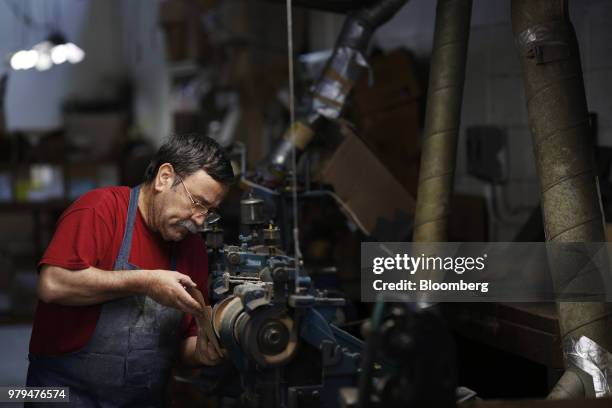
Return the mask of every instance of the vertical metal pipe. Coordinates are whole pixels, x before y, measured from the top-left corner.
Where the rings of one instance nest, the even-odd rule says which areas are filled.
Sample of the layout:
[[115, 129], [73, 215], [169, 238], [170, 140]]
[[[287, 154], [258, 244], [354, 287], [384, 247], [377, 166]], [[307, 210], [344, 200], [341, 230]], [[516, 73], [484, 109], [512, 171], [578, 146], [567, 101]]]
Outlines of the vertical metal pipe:
[[456, 161], [457, 142], [459, 129], [469, 34], [472, 4], [472, 0], [439, 0], [437, 6], [434, 38], [429, 79], [425, 124], [425, 133], [423, 139], [413, 238], [414, 242], [442, 242], [447, 240], [447, 222], [450, 210], [450, 199], [452, 191]]
[[[547, 241], [558, 242], [606, 242], [604, 221], [589, 129], [588, 114], [577, 39], [568, 15], [567, 0], [512, 0], [512, 26], [522, 66], [529, 118], [539, 181], [545, 232]], [[585, 336], [607, 350], [612, 350], [612, 315], [609, 303], [561, 302], [557, 304], [561, 335], [565, 347]], [[570, 361], [566, 353], [566, 372], [548, 398], [562, 398], [600, 396], [594, 389], [593, 378]], [[563, 255], [553, 257], [549, 252], [549, 258], [554, 274], [561, 262], [569, 262], [571, 267], [562, 269], [570, 270], [582, 260]]]

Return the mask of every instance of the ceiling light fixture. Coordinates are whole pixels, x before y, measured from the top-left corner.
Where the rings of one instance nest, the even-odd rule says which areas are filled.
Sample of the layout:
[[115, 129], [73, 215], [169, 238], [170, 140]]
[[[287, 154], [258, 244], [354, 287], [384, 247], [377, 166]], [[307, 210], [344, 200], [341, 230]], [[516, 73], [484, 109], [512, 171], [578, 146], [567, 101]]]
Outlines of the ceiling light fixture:
[[35, 45], [29, 50], [21, 50], [14, 53], [10, 59], [10, 65], [15, 70], [25, 70], [35, 68], [39, 71], [45, 71], [49, 69], [54, 65], [59, 65], [67, 62], [74, 64], [81, 62], [85, 56], [85, 52], [75, 44], [67, 41], [63, 35], [59, 32], [54, 32], [45, 40]]

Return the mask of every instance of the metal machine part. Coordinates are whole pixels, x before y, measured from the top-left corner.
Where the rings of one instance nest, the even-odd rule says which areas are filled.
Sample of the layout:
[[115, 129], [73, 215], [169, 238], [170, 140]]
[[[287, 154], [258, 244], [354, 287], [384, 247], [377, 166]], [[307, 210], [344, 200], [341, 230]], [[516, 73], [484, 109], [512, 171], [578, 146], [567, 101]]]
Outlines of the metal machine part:
[[224, 243], [224, 237], [223, 239], [224, 230], [215, 226], [211, 229], [205, 231], [205, 241], [206, 247], [210, 249], [217, 250], [222, 248]]
[[[360, 379], [358, 398], [359, 408], [376, 407], [388, 408], [416, 406], [421, 407], [454, 407], [457, 399], [466, 398], [465, 393], [458, 394], [456, 385], [457, 379], [455, 360], [454, 344], [449, 331], [440, 317], [432, 310], [420, 310], [412, 304], [385, 304], [380, 302], [376, 304], [367, 339], [367, 343], [361, 366], [362, 375]], [[385, 373], [377, 378], [371, 375], [377, 361], [389, 361], [389, 368]]]
[[[246, 274], [224, 274], [225, 292], [221, 293], [224, 297], [213, 307], [213, 328], [243, 380], [244, 400], [250, 401], [245, 406], [260, 407], [279, 407], [336, 406], [339, 387], [355, 383], [358, 370], [362, 342], [330, 324], [316, 308], [321, 307], [339, 307], [344, 305], [344, 299], [323, 297], [313, 288], [308, 277], [297, 277], [291, 258], [284, 256], [267, 256], [263, 264], [254, 274], [252, 269]], [[294, 290], [297, 285], [303, 288], [298, 291]]]
[[[309, 277], [297, 273], [293, 259], [276, 246], [280, 230], [272, 224], [266, 226], [248, 224], [252, 237], [241, 236], [241, 245], [227, 245], [210, 251], [213, 265], [211, 297], [216, 303], [213, 308], [213, 331], [227, 351], [227, 356], [239, 374], [241, 385], [240, 407], [337, 407], [339, 388], [356, 384], [363, 345], [361, 341], [331, 324], [329, 318], [336, 315], [333, 311], [346, 305], [344, 298], [335, 298], [315, 289]], [[211, 389], [211, 381], [197, 382], [202, 389]], [[254, 235], [263, 239], [263, 244], [255, 242]], [[244, 217], [249, 223], [255, 217]]]
[[[371, 406], [390, 406], [427, 401], [434, 395], [435, 406], [443, 406], [449, 401], [454, 402], [453, 347], [447, 342], [448, 334], [431, 311], [418, 311], [416, 315], [402, 305], [390, 309], [388, 314], [380, 313], [367, 346], [361, 341], [330, 323], [334, 311], [345, 305], [345, 299], [329, 297], [314, 288], [309, 277], [296, 273], [294, 260], [277, 247], [259, 244], [248, 245], [255, 241], [242, 236], [240, 245], [226, 245], [213, 251], [213, 286], [211, 296], [216, 302], [213, 311], [213, 330], [227, 351], [227, 355], [240, 380], [238, 393], [242, 407], [338, 407], [342, 388], [355, 387], [361, 379], [367, 397], [360, 400], [371, 402]], [[273, 225], [258, 225], [251, 230], [252, 234], [271, 241], [278, 236], [279, 229]], [[209, 391], [211, 380], [207, 385], [200, 381], [201, 388]], [[226, 396], [223, 388], [215, 387], [219, 394]]]
[[257, 225], [265, 223], [264, 210], [264, 201], [260, 198], [251, 195], [246, 198], [241, 200], [240, 204], [241, 214], [241, 222], [246, 225]]
[[[596, 169], [594, 164], [588, 114], [577, 39], [568, 12], [567, 1], [545, 0], [534, 2], [527, 0], [512, 0], [512, 26], [522, 67], [530, 126], [532, 133], [537, 172], [540, 180], [542, 209], [546, 239], [550, 241], [571, 242], [606, 242], [605, 228]], [[584, 335], [605, 350], [612, 350], [612, 304], [597, 302], [566, 302], [557, 304], [561, 334], [564, 343], [580, 340]], [[548, 398], [588, 397], [595, 395], [592, 377], [566, 355], [566, 372]], [[557, 271], [578, 272], [588, 259], [588, 254], [574, 253], [557, 254], [549, 253], [549, 259], [554, 278], [559, 281], [570, 282], [577, 276], [557, 276]], [[565, 265], [561, 269], [554, 265]]]
[[270, 223], [268, 227], [262, 231], [263, 237], [264, 245], [273, 247], [277, 247], [281, 241], [281, 237], [279, 228]]
[[245, 368], [245, 362], [243, 357], [247, 356], [256, 364], [261, 367], [272, 367], [288, 363], [295, 353], [297, 344], [297, 333], [295, 323], [291, 317], [282, 311], [274, 310], [274, 308], [264, 308], [257, 311], [245, 308], [243, 300], [237, 296], [227, 298], [216, 306], [213, 311], [213, 325], [215, 332], [228, 350], [234, 364], [239, 368]]

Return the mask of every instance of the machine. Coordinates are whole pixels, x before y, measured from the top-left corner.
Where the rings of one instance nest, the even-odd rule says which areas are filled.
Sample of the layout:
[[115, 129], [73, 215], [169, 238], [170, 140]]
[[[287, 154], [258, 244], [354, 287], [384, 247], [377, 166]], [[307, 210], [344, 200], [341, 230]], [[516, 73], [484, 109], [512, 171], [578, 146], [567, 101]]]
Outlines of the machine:
[[241, 220], [246, 232], [240, 236], [241, 245], [227, 245], [223, 243], [223, 231], [215, 224], [206, 231], [206, 241], [210, 252], [211, 276], [210, 296], [215, 303], [213, 310], [213, 329], [227, 351], [229, 359], [240, 378], [240, 405], [251, 407], [333, 407], [338, 405], [339, 388], [356, 384], [363, 347], [362, 341], [333, 325], [330, 321], [336, 308], [344, 307], [345, 299], [327, 297], [325, 293], [314, 288], [309, 277], [301, 274], [301, 267], [279, 247], [280, 233], [278, 228], [272, 224], [264, 225], [263, 200], [251, 196], [241, 201]]
[[450, 335], [440, 318], [431, 311], [421, 311], [404, 304], [393, 305], [377, 304], [372, 318], [367, 321], [368, 343], [364, 342], [333, 324], [337, 309], [345, 306], [345, 299], [327, 296], [326, 291], [315, 288], [301, 266], [279, 247], [280, 231], [273, 223], [265, 222], [263, 199], [250, 195], [241, 201], [241, 220], [244, 233], [240, 235], [241, 245], [228, 245], [223, 242], [223, 232], [218, 225], [210, 225], [205, 233], [211, 267], [210, 297], [213, 302], [213, 330], [227, 352], [227, 361], [225, 366], [204, 370], [200, 385], [204, 392], [233, 397], [231, 406], [304, 408], [309, 407], [389, 407], [417, 403], [421, 406], [453, 406], [456, 401], [453, 346]]

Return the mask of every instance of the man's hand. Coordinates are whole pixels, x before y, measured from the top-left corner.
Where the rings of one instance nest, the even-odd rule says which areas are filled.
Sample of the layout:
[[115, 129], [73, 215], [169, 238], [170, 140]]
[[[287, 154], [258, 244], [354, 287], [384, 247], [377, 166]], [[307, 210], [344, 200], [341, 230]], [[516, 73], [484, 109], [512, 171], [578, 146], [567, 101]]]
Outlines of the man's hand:
[[[223, 353], [218, 351], [212, 341], [208, 340], [211, 339], [199, 323], [198, 325], [198, 332], [197, 339], [195, 347], [195, 356], [202, 364], [207, 365], [216, 365], [220, 363], [223, 357]], [[213, 341], [216, 342], [216, 339]]]
[[146, 290], [146, 294], [157, 302], [163, 305], [179, 309], [184, 312], [193, 314], [195, 316], [203, 313], [203, 306], [188, 293], [188, 290], [192, 290], [196, 285], [189, 276], [177, 272], [165, 270], [151, 270], [147, 281]]
[[194, 314], [198, 328], [198, 333], [195, 351], [196, 356], [203, 364], [210, 365], [214, 365], [219, 363], [223, 357], [225, 353], [218, 341], [213, 329], [212, 316], [212, 308], [206, 304], [202, 293], [195, 287], [191, 287], [187, 290], [198, 302], [202, 307], [202, 312]]

